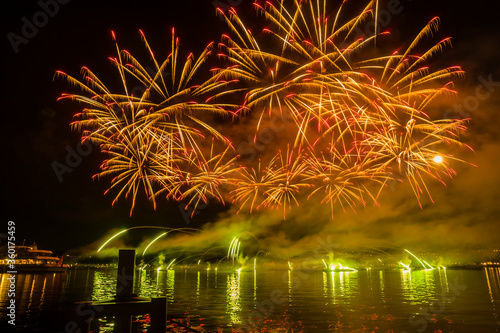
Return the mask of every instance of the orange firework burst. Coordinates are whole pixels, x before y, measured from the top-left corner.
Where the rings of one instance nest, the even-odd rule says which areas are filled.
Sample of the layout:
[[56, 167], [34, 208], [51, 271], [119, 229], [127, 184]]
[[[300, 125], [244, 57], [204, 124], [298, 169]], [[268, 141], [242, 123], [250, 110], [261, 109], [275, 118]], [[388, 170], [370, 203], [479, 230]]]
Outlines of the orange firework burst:
[[[431, 103], [441, 96], [454, 94], [452, 79], [462, 76], [463, 72], [460, 67], [433, 68], [425, 64], [451, 43], [448, 37], [422, 50], [421, 43], [438, 29], [439, 19], [434, 17], [407, 46], [390, 52], [384, 42], [388, 33], [376, 30], [372, 35], [361, 36], [354, 34], [372, 20], [377, 28], [378, 0], [369, 1], [356, 15], [343, 18], [347, 1], [342, 1], [337, 10], [330, 13], [326, 0], [278, 1], [269, 0], [262, 4], [255, 2], [254, 6], [267, 25], [260, 34], [253, 34], [235, 10], [219, 11], [231, 31], [221, 37], [218, 56], [223, 63], [208, 80], [193, 83], [206, 58], [213, 52], [213, 44], [208, 45], [197, 59], [190, 53], [182, 64], [179, 60], [179, 42], [172, 29], [172, 51], [162, 63], [157, 60], [142, 32], [142, 36], [154, 69], [152, 74], [131, 54], [117, 47], [117, 57], [111, 59], [119, 74], [123, 89], [120, 93], [112, 93], [98, 77], [87, 68], [82, 69], [84, 83], [60, 72], [69, 82], [78, 86], [84, 94], [65, 94], [61, 98], [83, 102], [87, 107], [75, 117], [74, 127], [82, 132], [82, 139], [97, 142], [109, 157], [102, 164], [98, 177], [112, 175], [111, 188], [119, 190], [114, 202], [121, 196], [132, 197], [131, 213], [140, 187], [154, 203], [160, 194], [175, 200], [187, 199], [195, 206], [212, 198], [224, 203], [229, 192], [232, 203], [251, 212], [258, 209], [283, 208], [283, 213], [303, 200], [321, 195], [321, 202], [329, 205], [333, 215], [334, 205], [354, 208], [358, 204], [365, 205], [367, 197], [374, 201], [390, 180], [408, 180], [419, 202], [423, 193], [430, 195], [426, 182], [430, 178], [444, 183], [443, 177], [455, 174], [449, 162], [458, 158], [440, 152], [445, 144], [463, 145], [460, 136], [465, 130], [465, 120], [437, 119]], [[290, 140], [277, 142], [271, 159], [257, 165], [241, 166], [230, 139], [219, 130], [221, 122], [214, 124], [207, 115], [238, 116], [253, 119], [257, 125], [250, 133], [257, 141], [257, 133], [268, 118], [281, 117], [292, 120], [286, 131]], [[233, 100], [241, 96], [240, 106], [221, 102], [228, 96]], [[133, 83], [141, 87], [139, 94], [134, 93]]]
[[134, 208], [136, 196], [141, 185], [156, 207], [156, 186], [161, 184], [161, 188], [169, 188], [179, 183], [179, 175], [183, 174], [179, 167], [183, 164], [196, 164], [198, 160], [203, 160], [198, 142], [210, 135], [229, 147], [230, 141], [203, 119], [206, 114], [227, 115], [231, 112], [224, 110], [225, 105], [204, 102], [214, 93], [224, 87], [227, 83], [214, 77], [196, 85], [192, 84], [193, 77], [211, 52], [212, 44], [207, 47], [197, 59], [190, 53], [183, 65], [178, 61], [179, 53], [179, 41], [172, 28], [172, 51], [161, 64], [154, 55], [142, 31], [142, 37], [154, 68], [153, 74], [127, 51], [120, 50], [116, 43], [117, 57], [110, 60], [119, 73], [123, 89], [121, 93], [112, 93], [99, 78], [87, 68], [82, 69], [84, 83], [62, 72], [57, 72], [79, 88], [87, 95], [65, 94], [60, 98], [75, 100], [87, 106], [83, 111], [75, 116], [74, 128], [83, 130], [83, 139], [95, 141], [101, 145], [101, 149], [111, 157], [100, 166], [102, 170], [97, 176], [117, 175], [112, 180], [110, 189], [121, 187], [113, 203], [123, 194], [132, 197], [131, 213]]
[[[433, 100], [444, 94], [453, 94], [450, 79], [461, 76], [464, 72], [457, 66], [432, 70], [424, 64], [451, 43], [449, 37], [442, 40], [419, 55], [415, 53], [423, 39], [437, 30], [439, 18], [432, 19], [402, 51], [374, 57], [370, 51], [386, 32], [376, 32], [370, 36], [355, 36], [354, 31], [373, 19], [376, 25], [378, 1], [370, 1], [357, 15], [346, 20], [342, 19], [343, 2], [336, 13], [327, 13], [327, 0], [306, 0], [287, 5], [282, 1], [268, 1], [263, 5], [255, 3], [257, 10], [262, 13], [269, 25], [263, 30], [267, 35], [254, 37], [235, 10], [230, 10], [225, 18], [233, 34], [223, 36], [220, 45], [223, 57], [231, 64], [219, 72], [229, 78], [236, 78], [245, 83], [246, 94], [244, 104], [251, 112], [256, 112], [258, 130], [266, 113], [273, 117], [272, 109], [277, 109], [282, 113], [289, 113], [296, 126], [295, 148], [307, 147], [307, 154], [301, 156], [307, 163], [312, 194], [325, 193], [322, 202], [330, 203], [332, 210], [334, 202], [354, 207], [356, 202], [365, 203], [362, 194], [369, 194], [367, 183], [384, 184], [389, 180], [404, 177], [408, 179], [419, 201], [426, 186], [424, 178], [428, 176], [442, 181], [440, 174], [453, 175], [454, 171], [445, 163], [436, 163], [433, 159], [443, 143], [460, 143], [459, 136], [465, 129], [464, 120], [432, 120], [427, 111]], [[274, 195], [262, 201], [268, 203]], [[258, 39], [268, 37], [271, 42]]]
[[234, 183], [233, 174], [240, 168], [236, 163], [236, 157], [228, 157], [231, 148], [227, 147], [225, 151], [214, 156], [213, 145], [209, 156], [205, 157], [203, 153], [191, 153], [179, 169], [179, 175], [173, 183], [169, 178], [163, 185], [163, 188], [157, 192], [167, 192], [167, 197], [180, 200], [186, 197], [190, 197], [188, 205], [193, 204], [193, 213], [200, 202], [207, 203], [210, 198], [214, 198], [223, 204], [225, 201], [223, 191], [229, 184]]
[[261, 207], [283, 208], [283, 218], [285, 218], [287, 208], [290, 209], [293, 203], [299, 206], [298, 196], [301, 192], [301, 190], [313, 186], [306, 179], [305, 175], [307, 170], [307, 165], [303, 155], [299, 151], [296, 156], [288, 149], [285, 157], [281, 150], [273, 157], [265, 169], [261, 171], [261, 166], [260, 161], [257, 168], [241, 168], [239, 172], [240, 177], [236, 180], [235, 184], [236, 188], [233, 192], [233, 202], [241, 202], [241, 209], [249, 203], [251, 212], [255, 206], [257, 210]]

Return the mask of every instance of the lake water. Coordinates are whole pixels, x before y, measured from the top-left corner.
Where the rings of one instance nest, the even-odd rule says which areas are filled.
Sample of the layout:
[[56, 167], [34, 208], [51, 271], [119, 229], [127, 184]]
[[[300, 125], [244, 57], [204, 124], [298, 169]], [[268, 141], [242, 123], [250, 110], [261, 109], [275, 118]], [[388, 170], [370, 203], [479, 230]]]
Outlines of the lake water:
[[[143, 297], [166, 296], [168, 301], [168, 331], [181, 332], [408, 332], [500, 332], [500, 268], [485, 268], [481, 270], [450, 270], [442, 269], [410, 271], [386, 270], [366, 270], [355, 272], [330, 272], [298, 270], [265, 270], [234, 272], [227, 272], [189, 268], [166, 271], [137, 271], [135, 290]], [[37, 274], [18, 274], [16, 284], [16, 327], [7, 324], [8, 284], [7, 274], [0, 274], [0, 326], [20, 331], [62, 332], [69, 319], [73, 301], [108, 299], [113, 296], [116, 284], [116, 269], [79, 268], [63, 273]], [[95, 318], [90, 327], [95, 331], [111, 330], [112, 318]], [[144, 331], [148, 328], [149, 316], [141, 316], [134, 319], [134, 328]]]

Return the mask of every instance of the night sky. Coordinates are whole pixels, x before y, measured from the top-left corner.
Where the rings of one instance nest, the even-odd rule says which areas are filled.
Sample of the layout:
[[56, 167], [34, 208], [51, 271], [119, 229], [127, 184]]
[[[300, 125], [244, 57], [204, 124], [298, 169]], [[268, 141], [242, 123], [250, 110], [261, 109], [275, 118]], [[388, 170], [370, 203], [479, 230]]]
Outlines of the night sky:
[[[452, 248], [462, 246], [490, 248], [499, 242], [497, 230], [500, 225], [500, 176], [498, 170], [500, 159], [499, 117], [500, 93], [500, 29], [497, 12], [491, 1], [481, 0], [457, 5], [456, 1], [401, 0], [404, 11], [391, 19], [388, 29], [403, 44], [436, 14], [442, 19], [437, 38], [453, 36], [453, 48], [446, 50], [437, 58], [445, 64], [464, 66], [466, 77], [455, 82], [460, 94], [451, 103], [462, 105], [471, 99], [480, 83], [488, 80], [491, 94], [469, 112], [471, 120], [466, 141], [476, 152], [460, 151], [457, 155], [478, 167], [462, 164], [454, 165], [459, 175], [444, 187], [433, 183], [431, 190], [435, 203], [424, 202], [424, 208], [420, 208], [409, 187], [403, 185], [385, 193], [380, 200], [381, 208], [369, 205], [356, 214], [339, 211], [331, 222], [329, 207], [311, 203], [293, 211], [285, 222], [280, 219], [281, 213], [265, 212], [250, 217], [242, 216], [234, 217], [234, 208], [211, 203], [191, 219], [180, 213], [179, 204], [160, 200], [156, 212], [147, 200], [140, 200], [133, 216], [129, 216], [129, 205], [123, 200], [111, 208], [112, 196], [102, 195], [109, 185], [109, 179], [94, 182], [90, 177], [97, 172], [102, 158], [96, 146], [90, 154], [75, 162], [71, 173], [64, 173], [60, 182], [52, 166], [55, 161], [66, 165], [68, 150], [77, 150], [79, 134], [71, 131], [69, 125], [78, 108], [76, 103], [55, 101], [62, 93], [78, 91], [61, 79], [53, 79], [57, 69], [78, 77], [81, 66], [87, 66], [111, 83], [118, 78], [107, 58], [116, 54], [110, 32], [114, 30], [122, 48], [135, 52], [144, 52], [138, 29], [145, 31], [152, 48], [159, 54], [168, 54], [170, 39], [170, 28], [175, 27], [184, 52], [193, 51], [198, 53], [211, 41], [219, 41], [221, 33], [227, 30], [215, 13], [215, 3], [234, 3], [241, 16], [254, 20], [251, 1], [208, 0], [190, 1], [85, 1], [73, 0], [59, 6], [58, 11], [27, 38], [14, 47], [9, 39], [9, 32], [21, 36], [25, 17], [30, 23], [42, 8], [36, 1], [6, 1], [2, 13], [3, 54], [1, 131], [3, 146], [1, 187], [3, 208], [1, 212], [0, 233], [6, 232], [9, 219], [15, 221], [18, 240], [35, 241], [43, 247], [60, 252], [82, 247], [101, 239], [112, 230], [138, 225], [159, 225], [169, 227], [198, 227], [206, 229], [203, 238], [184, 240], [186, 245], [230, 238], [233, 232], [251, 229], [263, 242], [286, 248], [291, 252], [301, 252], [317, 233], [328, 234], [347, 245], [370, 241], [427, 246], [431, 249]], [[445, 113], [449, 106], [442, 106]]]

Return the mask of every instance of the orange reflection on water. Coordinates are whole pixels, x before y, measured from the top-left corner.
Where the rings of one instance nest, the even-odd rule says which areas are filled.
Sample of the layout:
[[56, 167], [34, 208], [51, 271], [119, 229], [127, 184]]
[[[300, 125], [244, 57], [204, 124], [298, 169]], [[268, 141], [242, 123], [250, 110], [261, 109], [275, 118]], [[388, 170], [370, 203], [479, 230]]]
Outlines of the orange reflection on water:
[[499, 299], [500, 291], [500, 268], [496, 267], [485, 267], [484, 269], [486, 278], [491, 302], [494, 303], [495, 299]]
[[498, 326], [500, 327], [500, 315], [495, 302], [499, 300], [500, 296], [500, 267], [485, 267], [484, 270], [487, 282], [489, 295], [492, 306], [493, 314]]
[[[6, 308], [11, 298], [15, 299], [16, 309], [16, 321], [21, 321], [37, 317], [41, 311], [55, 301], [62, 297], [62, 291], [66, 283], [65, 278], [66, 273], [19, 273], [15, 274], [15, 297], [9, 297], [9, 292], [10, 282], [8, 279], [11, 274], [2, 274], [0, 276], [0, 307]], [[1, 311], [0, 319], [6, 319], [6, 313]], [[50, 295], [49, 304], [46, 304], [47, 294]]]

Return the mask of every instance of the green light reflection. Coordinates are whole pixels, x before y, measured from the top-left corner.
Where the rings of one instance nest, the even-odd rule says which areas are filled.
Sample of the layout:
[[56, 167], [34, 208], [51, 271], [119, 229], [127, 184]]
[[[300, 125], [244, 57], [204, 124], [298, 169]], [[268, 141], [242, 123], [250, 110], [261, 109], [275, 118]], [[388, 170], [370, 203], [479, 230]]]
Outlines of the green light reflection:
[[241, 324], [242, 322], [240, 315], [241, 310], [242, 312], [241, 304], [241, 300], [240, 291], [241, 293], [240, 284], [240, 271], [235, 273], [228, 274], [227, 279], [227, 287], [226, 292], [227, 298], [226, 311], [229, 315], [231, 324], [235, 325], [236, 324]]

